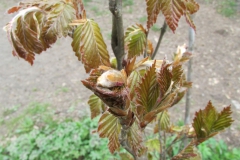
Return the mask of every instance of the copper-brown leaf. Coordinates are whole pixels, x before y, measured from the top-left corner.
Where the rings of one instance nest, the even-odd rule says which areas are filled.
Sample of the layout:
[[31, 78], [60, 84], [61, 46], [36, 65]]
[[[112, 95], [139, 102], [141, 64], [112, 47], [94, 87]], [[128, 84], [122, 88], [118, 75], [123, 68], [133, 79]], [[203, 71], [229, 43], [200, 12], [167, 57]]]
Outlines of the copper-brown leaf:
[[146, 112], [150, 112], [154, 106], [159, 95], [159, 86], [157, 82], [156, 71], [155, 73], [155, 68], [156, 60], [151, 67], [147, 70], [144, 76], [143, 76], [136, 89], [136, 94], [137, 94], [136, 98], [136, 102], [139, 109], [142, 108]]
[[171, 85], [172, 81], [172, 74], [169, 69], [168, 67], [170, 66], [166, 64], [166, 63], [165, 61], [162, 65], [162, 66], [158, 74], [158, 78], [157, 78], [160, 88], [161, 97], [163, 97], [168, 90]]
[[150, 27], [151, 28], [154, 23], [156, 23], [157, 17], [159, 13], [161, 8], [160, 3], [161, 5], [161, 1], [159, 0], [146, 0], [147, 10], [148, 18], [147, 23], [147, 27], [148, 31]]
[[119, 119], [108, 112], [106, 111], [101, 117], [98, 124], [98, 131], [99, 135], [101, 138], [105, 138], [105, 137], [109, 139], [109, 141], [108, 146], [111, 153], [114, 153], [120, 146], [119, 137], [118, 137], [120, 133], [121, 127], [120, 122], [119, 124]]
[[35, 53], [40, 53], [48, 48], [49, 46], [44, 43], [41, 38], [40, 31], [42, 23], [43, 16], [39, 8], [35, 7], [31, 7], [22, 11], [13, 18], [11, 22], [6, 25], [4, 29], [6, 30], [8, 35], [9, 41], [12, 44], [13, 48], [13, 55], [18, 56], [24, 59], [30, 63], [31, 64], [33, 64], [34, 56]]
[[165, 17], [167, 23], [171, 30], [174, 32], [178, 26], [179, 19], [184, 15], [186, 17], [187, 21], [191, 27], [195, 30], [196, 30], [195, 26], [191, 20], [190, 19], [189, 15], [194, 13], [199, 9], [199, 5], [193, 0], [162, 0], [160, 6], [160, 8], [162, 12]]
[[190, 18], [190, 16], [189, 15], [194, 13], [198, 11], [199, 7], [198, 3], [193, 0], [146, 0], [147, 10], [148, 17], [147, 24], [147, 29], [151, 28], [151, 26], [155, 23], [156, 23], [158, 15], [160, 12], [161, 10], [165, 18], [167, 23], [171, 30], [174, 32], [176, 29], [177, 28], [179, 19], [184, 15], [186, 18], [187, 24], [188, 22], [190, 26], [196, 30], [195, 26]]

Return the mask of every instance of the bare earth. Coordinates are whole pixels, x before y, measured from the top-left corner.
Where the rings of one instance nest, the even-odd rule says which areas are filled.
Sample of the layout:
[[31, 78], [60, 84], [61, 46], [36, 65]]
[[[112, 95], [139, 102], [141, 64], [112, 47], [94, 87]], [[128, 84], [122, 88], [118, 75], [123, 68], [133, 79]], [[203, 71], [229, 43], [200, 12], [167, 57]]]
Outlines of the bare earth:
[[[21, 106], [18, 113], [11, 115], [15, 116], [25, 107], [32, 102], [49, 103], [61, 115], [66, 117], [71, 116], [78, 116], [89, 112], [87, 102], [91, 92], [82, 85], [81, 80], [87, 77], [82, 64], [77, 59], [72, 51], [70, 38], [60, 40], [48, 50], [40, 55], [36, 55], [35, 63], [32, 67], [25, 61], [12, 56], [11, 51], [11, 47], [3, 30], [0, 30], [0, 60], [0, 115], [7, 108], [14, 106]], [[197, 27], [197, 32], [194, 51], [192, 80], [193, 82], [191, 108], [191, 119], [196, 111], [204, 108], [210, 99], [219, 111], [224, 107], [232, 104], [233, 114], [235, 121], [232, 127], [217, 137], [224, 138], [230, 146], [240, 147], [240, 118], [240, 107], [236, 104], [240, 102], [240, 16], [231, 19], [227, 18], [217, 13], [212, 4], [207, 4], [199, 0], [200, 6], [200, 10], [194, 19], [195, 24]], [[188, 26], [183, 17], [175, 34], [168, 30], [161, 45], [157, 58], [161, 59], [166, 56], [170, 59], [177, 46], [184, 43], [188, 44]], [[108, 0], [98, 1], [97, 2], [88, 4], [87, 9], [89, 8], [88, 17], [93, 18], [98, 22], [101, 28], [109, 50], [111, 52], [110, 42], [111, 16], [108, 10]], [[124, 8], [125, 13], [124, 18], [124, 26], [126, 27], [135, 23], [140, 23], [139, 19], [145, 16], [145, 3], [135, 0], [136, 6], [128, 7]], [[15, 15], [6, 15], [6, 9], [13, 5], [17, 4], [17, 0], [0, 1], [0, 26], [3, 27]], [[170, 110], [174, 121], [182, 120], [184, 116], [185, 98], [178, 105]], [[159, 33], [152, 31], [149, 37], [156, 44]], [[96, 6], [101, 13], [100, 15], [96, 15], [92, 6]], [[70, 114], [66, 112], [73, 106], [76, 112]], [[161, 26], [163, 20], [161, 15], [157, 25]], [[0, 133], [4, 133], [4, 129], [0, 127]], [[138, 13], [133, 15], [129, 12]]]

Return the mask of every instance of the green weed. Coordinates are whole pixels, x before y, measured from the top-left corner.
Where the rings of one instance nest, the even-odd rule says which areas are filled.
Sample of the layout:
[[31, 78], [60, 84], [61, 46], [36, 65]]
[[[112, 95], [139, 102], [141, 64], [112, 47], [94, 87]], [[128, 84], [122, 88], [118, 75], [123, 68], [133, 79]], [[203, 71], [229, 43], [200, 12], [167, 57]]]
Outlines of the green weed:
[[134, 1], [132, 0], [123, 0], [123, 7], [130, 6], [134, 5]]
[[32, 129], [29, 133], [22, 134], [13, 141], [10, 141], [6, 146], [0, 146], [0, 159], [23, 159], [54, 160], [56, 159], [61, 160], [87, 159], [96, 160], [101, 159], [105, 160], [109, 159], [113, 159], [113, 155], [111, 155], [107, 148], [107, 143], [108, 143], [106, 139], [101, 139], [95, 134], [91, 135], [90, 132], [92, 129], [96, 129], [97, 125], [98, 119], [91, 120], [90, 118], [83, 118], [78, 122], [68, 121], [62, 122], [51, 128], [47, 126], [41, 129]]
[[23, 110], [21, 114], [18, 115], [6, 122], [5, 123], [8, 128], [11, 131], [15, 131], [12, 133], [19, 133], [17, 134], [25, 133], [30, 131], [37, 125], [41, 127], [42, 126], [46, 124], [50, 126], [55, 125], [56, 123], [53, 119], [53, 110], [52, 112], [49, 108], [50, 105], [41, 103], [34, 102], [29, 105], [28, 105], [26, 109]]
[[4, 109], [3, 114], [2, 112], [3, 117], [5, 117], [12, 114], [16, 112], [20, 106], [18, 105], [14, 105], [14, 106], [7, 108]]
[[222, 0], [224, 1], [220, 1], [219, 4], [218, 8], [218, 12], [227, 17], [229, 17], [233, 16], [237, 14], [237, 1], [235, 0]]
[[143, 23], [147, 21], [147, 16], [142, 16], [144, 17], [140, 17], [139, 20], [140, 23]]

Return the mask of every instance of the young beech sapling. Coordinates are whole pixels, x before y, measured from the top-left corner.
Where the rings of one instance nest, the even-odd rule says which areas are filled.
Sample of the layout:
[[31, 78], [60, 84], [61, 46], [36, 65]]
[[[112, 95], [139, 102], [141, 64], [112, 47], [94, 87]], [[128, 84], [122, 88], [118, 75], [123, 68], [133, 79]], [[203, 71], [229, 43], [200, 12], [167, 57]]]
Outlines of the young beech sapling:
[[[168, 109], [178, 103], [192, 83], [186, 80], [182, 65], [191, 58], [191, 54], [186, 51], [186, 46], [179, 47], [172, 61], [168, 60], [153, 60], [156, 54], [162, 38], [167, 26], [174, 32], [178, 25], [179, 20], [183, 15], [186, 19], [186, 21], [195, 31], [196, 28], [190, 16], [198, 11], [199, 7], [198, 3], [193, 0], [142, 0], [146, 5], [147, 21], [146, 26], [139, 24], [134, 24], [128, 27], [124, 34], [122, 15], [122, 0], [109, 0], [109, 9], [112, 14], [112, 33], [111, 46], [116, 59], [110, 62], [110, 56], [98, 25], [92, 18], [88, 16], [81, 0], [28, 0], [20, 2], [17, 6], [8, 9], [8, 14], [18, 12], [14, 18], [4, 27], [13, 50], [12, 51], [13, 55], [24, 59], [32, 65], [35, 58], [35, 54], [40, 54], [54, 44], [58, 38], [70, 36], [73, 39], [71, 45], [75, 54], [84, 65], [86, 73], [90, 73], [89, 78], [82, 80], [83, 85], [92, 91], [94, 94], [90, 96], [89, 102], [91, 113], [91, 118], [101, 115], [98, 125], [97, 131], [100, 137], [109, 139], [108, 148], [112, 154], [122, 146], [132, 156], [128, 159], [137, 159], [151, 150], [151, 146], [159, 146], [160, 159], [166, 159], [168, 155], [173, 159], [201, 159], [196, 146], [228, 127], [232, 124], [231, 112], [230, 107], [224, 108], [221, 112], [217, 112], [211, 102], [207, 104], [206, 108], [195, 113], [195, 118], [190, 126], [177, 127], [171, 124]], [[160, 12], [165, 18], [157, 47], [154, 49], [152, 42], [148, 39], [148, 35], [153, 24], [155, 24]], [[154, 129], [154, 133], [159, 133], [159, 139], [154, 139], [145, 143], [143, 139], [143, 134], [146, 127], [152, 122]], [[170, 151], [171, 147], [175, 142], [183, 139], [183, 137], [190, 139], [189, 143], [176, 155], [172, 155]], [[175, 134], [176, 138], [171, 142], [170, 146], [166, 146], [166, 133]], [[151, 153], [149, 152], [147, 157], [151, 158]], [[155, 144], [149, 146], [149, 142]], [[144, 55], [143, 59], [136, 57], [140, 57]]]

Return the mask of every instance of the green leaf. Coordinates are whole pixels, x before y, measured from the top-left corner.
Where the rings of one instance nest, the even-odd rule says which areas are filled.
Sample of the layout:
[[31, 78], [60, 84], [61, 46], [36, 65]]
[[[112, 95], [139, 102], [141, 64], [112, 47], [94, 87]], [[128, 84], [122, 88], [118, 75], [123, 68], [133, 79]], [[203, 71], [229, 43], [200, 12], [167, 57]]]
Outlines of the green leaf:
[[106, 108], [104, 103], [103, 103], [101, 99], [94, 94], [90, 96], [88, 101], [89, 107], [90, 105], [91, 117], [92, 119], [99, 115], [104, 111], [105, 111]]
[[109, 140], [108, 147], [111, 153], [114, 153], [120, 146], [119, 138], [119, 134], [121, 129], [121, 126], [119, 122], [119, 119], [111, 114], [107, 111], [106, 111], [101, 117], [98, 124], [98, 132], [100, 137], [103, 138], [107, 137]]
[[119, 154], [121, 158], [121, 160], [134, 160], [134, 159], [129, 153], [125, 152], [124, 153], [122, 152], [120, 153]]
[[197, 136], [198, 142], [200, 142], [200, 143], [217, 134], [221, 131], [228, 127], [232, 124], [233, 121], [231, 117], [230, 116], [232, 112], [231, 111], [230, 106], [225, 108], [219, 113], [217, 112], [215, 108], [210, 101], [209, 102], [205, 109], [198, 112], [196, 112], [195, 117], [192, 124], [194, 129]]
[[86, 73], [90, 72], [90, 70], [94, 68], [98, 68], [99, 65], [111, 66], [109, 59], [109, 55], [107, 49], [107, 47], [104, 41], [99, 27], [97, 23], [92, 20], [86, 19], [86, 21], [77, 28], [74, 33], [73, 38], [72, 46], [74, 51], [78, 57], [83, 63], [85, 67]]
[[145, 142], [146, 144], [147, 149], [148, 147], [148, 152], [152, 152], [155, 151], [160, 152], [160, 144], [159, 139], [153, 138], [155, 139], [149, 139]]
[[130, 59], [136, 56], [143, 54], [143, 52], [146, 47], [146, 42], [147, 40], [146, 35], [146, 31], [143, 27], [143, 26], [138, 24], [136, 25], [135, 25], [128, 27], [126, 32], [125, 35], [125, 44], [127, 45], [128, 53], [128, 59]]
[[136, 97], [136, 101], [138, 110], [138, 114], [141, 115], [143, 114], [143, 111], [147, 113], [151, 111], [155, 104], [157, 99], [158, 98], [160, 93], [159, 90], [159, 86], [156, 80], [157, 79], [155, 69], [155, 63], [157, 62], [154, 62], [152, 66], [147, 70], [145, 74], [141, 79], [141, 80], [138, 84], [136, 91], [137, 96]]

